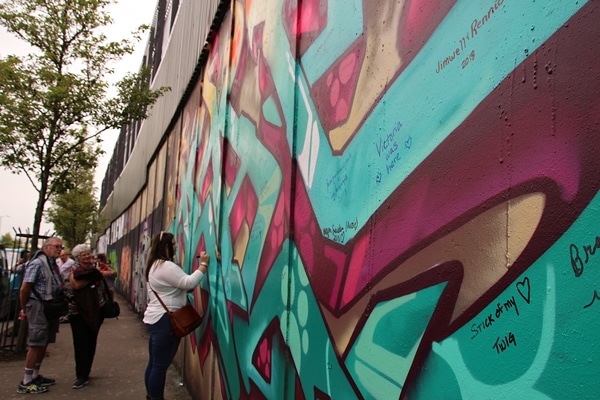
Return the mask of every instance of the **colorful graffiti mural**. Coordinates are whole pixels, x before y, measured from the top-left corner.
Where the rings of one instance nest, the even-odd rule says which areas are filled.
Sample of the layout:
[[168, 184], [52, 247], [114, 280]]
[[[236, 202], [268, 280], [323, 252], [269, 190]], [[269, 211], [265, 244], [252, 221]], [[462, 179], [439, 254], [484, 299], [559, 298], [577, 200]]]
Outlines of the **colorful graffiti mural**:
[[145, 284], [140, 279], [147, 241], [159, 221], [178, 238], [180, 262], [188, 272], [196, 266], [198, 253], [206, 248], [215, 260], [206, 283], [189, 297], [207, 313], [203, 324], [186, 344], [185, 376], [196, 398], [254, 399], [258, 398], [371, 399], [595, 398], [600, 392], [596, 331], [600, 330], [598, 277], [600, 158], [600, 44], [599, 3], [590, 1], [549, 1], [307, 0], [233, 1], [217, 35], [204, 72], [188, 104], [164, 144], [168, 161], [149, 178], [162, 183], [145, 194], [154, 197], [131, 222], [139, 239], [124, 236], [111, 242], [125, 290], [141, 311], [145, 297]]

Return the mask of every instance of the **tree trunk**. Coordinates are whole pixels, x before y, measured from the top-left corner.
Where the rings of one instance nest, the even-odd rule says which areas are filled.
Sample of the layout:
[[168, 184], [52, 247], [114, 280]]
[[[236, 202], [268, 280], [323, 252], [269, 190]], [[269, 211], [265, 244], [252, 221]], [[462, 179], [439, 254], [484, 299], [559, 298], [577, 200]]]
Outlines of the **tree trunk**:
[[45, 203], [45, 195], [40, 192], [37, 203], [35, 212], [33, 230], [32, 234], [31, 249], [34, 250], [38, 248], [38, 245], [40, 229]]
[[40, 184], [40, 189], [38, 193], [38, 199], [34, 219], [34, 223], [33, 227], [31, 249], [34, 250], [38, 249], [38, 245], [40, 230], [41, 223], [43, 216], [44, 209], [47, 198], [49, 175], [48, 169], [47, 165], [41, 175]]

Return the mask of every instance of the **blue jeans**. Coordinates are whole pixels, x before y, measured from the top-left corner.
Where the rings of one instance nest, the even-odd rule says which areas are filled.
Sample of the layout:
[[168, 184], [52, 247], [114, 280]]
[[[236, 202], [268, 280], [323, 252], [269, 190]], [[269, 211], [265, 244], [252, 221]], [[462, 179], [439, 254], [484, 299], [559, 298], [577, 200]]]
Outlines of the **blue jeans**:
[[149, 334], [149, 359], [145, 374], [145, 383], [147, 394], [150, 398], [161, 399], [164, 397], [164, 389], [167, 371], [175, 356], [181, 339], [173, 334], [170, 319], [166, 313], [154, 324], [146, 324]]

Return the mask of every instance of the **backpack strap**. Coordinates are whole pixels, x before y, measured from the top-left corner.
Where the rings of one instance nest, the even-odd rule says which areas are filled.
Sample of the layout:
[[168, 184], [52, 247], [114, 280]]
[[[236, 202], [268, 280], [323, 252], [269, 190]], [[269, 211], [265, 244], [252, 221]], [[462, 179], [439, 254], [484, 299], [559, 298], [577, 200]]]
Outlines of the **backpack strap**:
[[[45, 275], [46, 275], [46, 297], [50, 296], [50, 300], [54, 297], [51, 292], [52, 292], [52, 280], [56, 279], [55, 275], [52, 270], [52, 268], [49, 264], [47, 255], [41, 250], [38, 250], [31, 259], [28, 264], [35, 259], [39, 258], [42, 263]], [[41, 300], [49, 300], [41, 297], [38, 292], [34, 289], [34, 285], [32, 285], [32, 289], [35, 295]], [[59, 280], [58, 286], [60, 289], [61, 285]]]

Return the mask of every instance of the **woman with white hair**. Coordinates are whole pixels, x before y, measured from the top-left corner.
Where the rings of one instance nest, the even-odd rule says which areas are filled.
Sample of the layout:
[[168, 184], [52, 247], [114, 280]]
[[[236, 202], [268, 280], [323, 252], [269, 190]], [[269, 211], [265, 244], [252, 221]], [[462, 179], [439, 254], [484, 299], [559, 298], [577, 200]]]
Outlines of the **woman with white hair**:
[[99, 330], [104, 319], [100, 310], [106, 300], [105, 286], [103, 284], [103, 275], [95, 266], [90, 246], [85, 244], [79, 244], [72, 249], [72, 254], [76, 261], [71, 274], [69, 276], [69, 283], [73, 292], [74, 300], [69, 315], [69, 322], [71, 326], [76, 366], [76, 379], [73, 385], [73, 389], [79, 389], [88, 384], [96, 349]]

